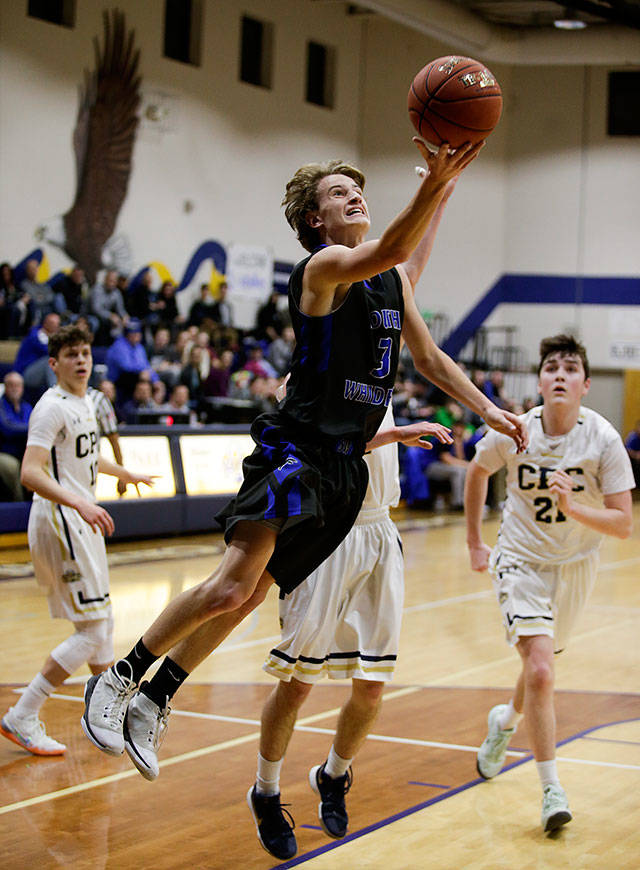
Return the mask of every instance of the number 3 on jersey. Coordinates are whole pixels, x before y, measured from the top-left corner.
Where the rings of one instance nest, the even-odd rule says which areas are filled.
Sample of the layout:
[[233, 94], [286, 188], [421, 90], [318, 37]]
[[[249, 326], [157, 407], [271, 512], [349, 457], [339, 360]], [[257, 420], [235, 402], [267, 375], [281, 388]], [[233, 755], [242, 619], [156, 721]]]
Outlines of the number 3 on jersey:
[[384, 337], [379, 339], [378, 347], [381, 351], [381, 355], [379, 365], [371, 371], [371, 376], [378, 378], [384, 378], [389, 374], [391, 361], [392, 339], [389, 337]]

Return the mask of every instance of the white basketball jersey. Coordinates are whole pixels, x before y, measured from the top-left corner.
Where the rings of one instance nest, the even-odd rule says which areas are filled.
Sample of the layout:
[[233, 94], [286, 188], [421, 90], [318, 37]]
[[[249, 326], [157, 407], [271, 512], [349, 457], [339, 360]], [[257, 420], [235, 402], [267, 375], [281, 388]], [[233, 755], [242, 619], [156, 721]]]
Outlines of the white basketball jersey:
[[[61, 486], [95, 503], [95, 485], [97, 476], [99, 432], [93, 403], [87, 395], [80, 397], [67, 392], [56, 386], [47, 390], [37, 403], [29, 419], [27, 446], [43, 447], [49, 451], [48, 472]], [[33, 500], [43, 500], [36, 492]]]
[[[397, 443], [392, 443], [373, 450], [364, 457], [369, 469], [369, 483], [363, 504], [360, 512], [378, 510], [398, 505], [400, 495], [399, 472]], [[390, 404], [378, 431], [386, 431], [394, 426], [393, 412]]]
[[525, 453], [519, 455], [511, 438], [491, 430], [477, 443], [475, 460], [490, 474], [507, 465], [507, 496], [496, 548], [506, 554], [532, 562], [558, 563], [571, 561], [585, 557], [600, 546], [602, 534], [564, 515], [558, 508], [557, 496], [550, 492], [548, 479], [553, 470], [562, 469], [574, 480], [573, 497], [578, 502], [595, 507], [603, 507], [603, 496], [633, 489], [635, 484], [630, 462], [619, 434], [607, 420], [591, 409], [581, 408], [576, 425], [564, 436], [546, 436], [542, 426], [542, 408], [537, 405], [523, 416], [531, 443]]

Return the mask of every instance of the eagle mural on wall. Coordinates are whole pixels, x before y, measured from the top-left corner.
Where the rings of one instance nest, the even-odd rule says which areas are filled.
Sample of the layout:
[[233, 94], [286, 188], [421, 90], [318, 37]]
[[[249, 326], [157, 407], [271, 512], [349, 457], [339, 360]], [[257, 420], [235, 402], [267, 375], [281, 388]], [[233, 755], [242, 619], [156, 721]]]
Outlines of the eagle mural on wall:
[[76, 162], [76, 193], [74, 202], [67, 213], [44, 223], [36, 232], [37, 238], [57, 246], [84, 269], [88, 279], [92, 284], [101, 268], [112, 268], [128, 274], [132, 268], [132, 258], [128, 238], [114, 233], [118, 216], [127, 193], [132, 164], [132, 155], [138, 124], [137, 110], [140, 102], [139, 50], [134, 47], [135, 32], [126, 28], [124, 13], [117, 9], [103, 12], [104, 32], [104, 47], [94, 36], [95, 69], [91, 72], [84, 70], [84, 84], [80, 86], [79, 108], [73, 139]]

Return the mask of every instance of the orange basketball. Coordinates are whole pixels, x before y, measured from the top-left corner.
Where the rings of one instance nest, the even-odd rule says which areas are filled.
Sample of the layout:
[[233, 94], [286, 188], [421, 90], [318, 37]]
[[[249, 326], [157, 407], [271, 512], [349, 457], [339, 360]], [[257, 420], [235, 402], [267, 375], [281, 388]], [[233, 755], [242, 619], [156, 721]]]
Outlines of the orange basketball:
[[409, 116], [419, 135], [434, 146], [447, 142], [454, 149], [467, 142], [474, 144], [486, 138], [498, 123], [502, 110], [502, 95], [500, 86], [495, 77], [485, 65], [471, 58], [456, 56], [445, 56], [432, 61], [420, 70], [413, 80], [408, 96]]

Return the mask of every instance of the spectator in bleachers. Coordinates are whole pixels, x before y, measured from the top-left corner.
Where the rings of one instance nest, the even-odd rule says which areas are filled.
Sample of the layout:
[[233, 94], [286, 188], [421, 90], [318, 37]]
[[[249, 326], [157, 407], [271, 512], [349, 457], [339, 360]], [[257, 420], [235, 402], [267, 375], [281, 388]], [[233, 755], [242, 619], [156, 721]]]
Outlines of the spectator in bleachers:
[[423, 419], [431, 419], [435, 409], [427, 400], [428, 387], [425, 381], [421, 379], [404, 378], [400, 383], [396, 383], [393, 398], [394, 417], [399, 424], [412, 422]]
[[159, 379], [152, 383], [152, 396], [155, 403], [159, 406], [165, 404], [167, 393], [167, 387], [163, 380]]
[[188, 361], [183, 367], [180, 374], [179, 383], [184, 385], [188, 388], [190, 400], [196, 408], [199, 408], [204, 398], [203, 381], [200, 368], [202, 353], [202, 348], [194, 344], [191, 348]]
[[144, 347], [141, 343], [142, 334], [140, 321], [130, 319], [125, 327], [124, 334], [118, 337], [108, 350], [106, 355], [107, 377], [115, 383], [119, 399], [121, 403], [131, 396], [135, 385], [141, 373], [146, 373], [151, 381], [158, 380], [158, 374], [152, 369]]
[[26, 495], [20, 481], [21, 462], [25, 451], [28, 431], [28, 422], [33, 407], [23, 399], [24, 385], [22, 376], [15, 370], [6, 374], [4, 378], [4, 393], [0, 399], [0, 481], [2, 485], [0, 493], [0, 500], [25, 501]]
[[470, 458], [467, 453], [466, 446], [466, 428], [464, 423], [460, 420], [453, 423], [452, 432], [453, 444], [443, 444], [436, 442], [433, 449], [437, 458], [427, 466], [426, 474], [429, 481], [446, 481], [450, 484], [451, 496], [449, 506], [451, 510], [463, 510], [463, 505], [465, 480]]
[[105, 273], [102, 283], [96, 283], [90, 293], [89, 312], [98, 318], [98, 328], [93, 342], [98, 345], [109, 345], [112, 339], [121, 334], [123, 328], [129, 320], [129, 316], [126, 311], [122, 295], [117, 286], [117, 271], [109, 270]]
[[142, 275], [135, 286], [124, 296], [125, 306], [131, 317], [140, 321], [144, 326], [155, 327], [159, 321], [157, 295], [153, 288], [153, 274], [149, 268]]
[[295, 344], [295, 334], [292, 325], [286, 325], [282, 331], [282, 335], [278, 336], [269, 346], [267, 353], [267, 358], [274, 368], [279, 376], [284, 376], [289, 370], [292, 356]]
[[222, 281], [218, 288], [217, 300], [214, 302], [212, 313], [212, 319], [217, 323], [224, 327], [235, 328], [233, 306], [227, 301], [228, 289], [227, 281]]
[[171, 345], [170, 331], [161, 326], [155, 332], [152, 343], [148, 351], [148, 356], [151, 366], [170, 390], [177, 383], [182, 366], [181, 357], [182, 352], [177, 345]]
[[452, 429], [455, 423], [464, 420], [464, 408], [457, 402], [453, 399], [448, 399], [446, 403], [436, 408], [433, 417], [433, 421]]
[[276, 392], [280, 383], [280, 379], [269, 377], [257, 376], [251, 381], [249, 389], [251, 399], [256, 403], [256, 415], [259, 413], [265, 413], [273, 410], [276, 403]]
[[134, 424], [138, 422], [138, 412], [141, 410], [157, 410], [158, 406], [154, 401], [152, 395], [152, 386], [151, 381], [148, 376], [143, 376], [137, 382], [133, 390], [133, 395], [122, 404], [121, 411], [125, 423], [130, 424]]
[[70, 320], [74, 320], [78, 315], [87, 313], [88, 301], [88, 285], [86, 281], [84, 271], [77, 263], [70, 271], [68, 275], [64, 275], [56, 284], [56, 288], [64, 298], [65, 308], [64, 314]]
[[522, 404], [523, 413], [527, 413], [531, 409], [539, 404], [539, 400], [529, 397], [524, 397]]
[[278, 373], [272, 364], [265, 359], [263, 349], [260, 344], [254, 343], [248, 347], [247, 359], [243, 367], [256, 377], [269, 378], [278, 378]]
[[164, 281], [154, 303], [154, 311], [157, 316], [159, 325], [170, 330], [172, 336], [175, 336], [179, 328], [186, 323], [186, 318], [180, 314], [177, 306], [176, 295], [176, 288], [172, 281]]
[[195, 423], [197, 418], [195, 413], [190, 406], [188, 388], [182, 384], [177, 384], [171, 392], [168, 402], [163, 403], [159, 409], [169, 415], [182, 414], [188, 414], [190, 424]]
[[64, 300], [61, 294], [56, 294], [47, 283], [41, 283], [37, 281], [38, 261], [30, 258], [25, 265], [25, 277], [20, 284], [20, 290], [23, 295], [28, 295], [33, 303], [34, 309], [34, 320], [36, 324], [41, 322], [47, 314], [52, 313], [61, 314], [64, 310]]
[[231, 374], [234, 361], [234, 353], [229, 348], [222, 351], [219, 357], [213, 361], [206, 381], [203, 386], [204, 395], [208, 397], [226, 397], [229, 392], [229, 387]]
[[200, 362], [200, 372], [202, 381], [206, 380], [209, 374], [213, 360], [216, 359], [216, 354], [210, 344], [210, 337], [208, 332], [201, 330], [197, 333], [195, 340], [194, 345], [200, 347], [202, 351]]
[[273, 341], [281, 334], [284, 324], [283, 315], [277, 302], [281, 298], [279, 293], [274, 291], [270, 295], [267, 300], [258, 310], [256, 317], [256, 326], [254, 332], [255, 337], [260, 341]]
[[625, 447], [630, 458], [634, 475], [636, 486], [640, 487], [640, 420], [637, 420], [634, 428], [627, 436], [624, 441]]
[[14, 364], [14, 369], [22, 375], [29, 400], [34, 404], [44, 392], [51, 386], [55, 385], [56, 379], [48, 363], [49, 356], [48, 351], [49, 338], [60, 328], [60, 316], [56, 313], [48, 313], [44, 318], [41, 324], [33, 327], [21, 343]]
[[34, 312], [34, 305], [28, 293], [24, 293], [16, 286], [13, 269], [7, 261], [0, 265], [0, 338], [17, 337], [24, 335], [32, 324]]
[[211, 294], [209, 284], [203, 283], [200, 287], [200, 298], [195, 301], [190, 308], [188, 322], [189, 324], [200, 328], [205, 320], [215, 321], [216, 319], [214, 310], [215, 306], [214, 300]]
[[504, 409], [509, 407], [512, 403], [507, 397], [505, 393], [504, 382], [504, 373], [499, 369], [495, 369], [490, 372], [488, 383], [485, 379], [485, 393], [498, 407]]

